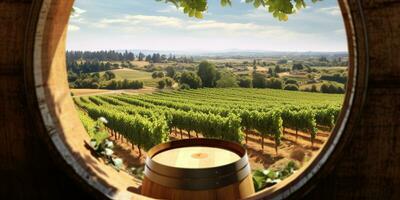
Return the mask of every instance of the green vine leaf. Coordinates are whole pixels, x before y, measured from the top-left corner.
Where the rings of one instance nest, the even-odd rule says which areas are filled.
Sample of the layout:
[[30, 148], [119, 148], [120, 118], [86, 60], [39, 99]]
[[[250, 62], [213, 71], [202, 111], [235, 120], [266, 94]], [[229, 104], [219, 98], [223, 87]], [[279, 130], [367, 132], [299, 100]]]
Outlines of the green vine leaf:
[[[306, 8], [306, 0], [245, 0], [246, 3], [251, 4], [256, 8], [263, 7], [269, 12], [273, 14], [271, 15], [276, 18], [280, 21], [288, 21], [289, 15], [293, 14], [297, 11]], [[204, 13], [208, 10], [208, 0], [155, 0], [160, 2], [171, 3], [177, 7], [177, 9], [182, 8], [184, 13], [190, 17], [194, 17], [199, 19], [203, 18]], [[219, 0], [222, 7], [228, 6], [232, 6], [231, 0]], [[309, 0], [313, 3], [323, 0]]]

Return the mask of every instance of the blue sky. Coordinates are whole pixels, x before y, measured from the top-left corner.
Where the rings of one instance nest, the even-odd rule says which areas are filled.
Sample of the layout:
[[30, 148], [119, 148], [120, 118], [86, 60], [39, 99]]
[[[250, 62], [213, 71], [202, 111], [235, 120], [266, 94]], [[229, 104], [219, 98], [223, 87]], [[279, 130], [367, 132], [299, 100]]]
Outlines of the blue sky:
[[299, 11], [295, 14], [290, 16], [287, 22], [279, 21], [271, 16], [264, 8], [255, 9], [251, 4], [244, 3], [240, 0], [233, 0], [232, 7], [221, 7], [218, 0], [209, 0], [209, 8], [203, 19], [190, 18], [185, 14], [170, 4], [153, 0], [75, 0], [76, 13], [71, 18], [68, 30], [67, 45], [67, 50], [104, 50], [113, 49], [117, 50], [132, 49], [173, 51], [217, 51], [240, 50], [279, 51], [347, 51], [346, 37], [342, 17], [336, 0], [324, 0], [315, 4], [311, 3], [311, 0], [306, 0], [308, 7]]

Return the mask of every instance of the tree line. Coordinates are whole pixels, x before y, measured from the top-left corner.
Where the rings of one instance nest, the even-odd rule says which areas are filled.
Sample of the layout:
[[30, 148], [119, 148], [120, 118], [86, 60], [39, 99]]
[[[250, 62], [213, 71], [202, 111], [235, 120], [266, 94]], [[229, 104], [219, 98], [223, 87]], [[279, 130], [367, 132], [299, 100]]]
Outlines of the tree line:
[[123, 52], [112, 50], [107, 51], [66, 51], [66, 58], [68, 65], [77, 61], [88, 61], [96, 63], [101, 62], [106, 62], [117, 61], [122, 62], [133, 61], [137, 60], [138, 61], [146, 61], [152, 63], [161, 63], [171, 61], [182, 63], [194, 63], [194, 58], [190, 56], [178, 56], [171, 54], [167, 55], [158, 53], [149, 54], [147, 55], [141, 52], [136, 55], [131, 52], [126, 50]]

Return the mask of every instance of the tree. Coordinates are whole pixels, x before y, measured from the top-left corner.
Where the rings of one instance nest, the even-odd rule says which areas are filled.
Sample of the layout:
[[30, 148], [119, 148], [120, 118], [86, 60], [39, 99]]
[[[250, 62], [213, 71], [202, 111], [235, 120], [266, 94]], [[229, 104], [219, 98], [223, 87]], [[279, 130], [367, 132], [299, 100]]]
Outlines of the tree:
[[157, 77], [159, 78], [163, 78], [165, 76], [164, 72], [160, 71], [157, 73]]
[[273, 68], [268, 68], [268, 72], [267, 72], [270, 76], [271, 77], [275, 77], [275, 74], [273, 70], [271, 69]]
[[291, 84], [299, 86], [297, 85], [299, 85], [297, 81], [293, 79], [287, 79], [285, 82], [285, 84]]
[[285, 59], [280, 59], [282, 60], [278, 60], [277, 63], [278, 65], [282, 64], [286, 64], [289, 62]]
[[163, 78], [164, 77], [164, 73], [160, 71], [156, 71], [152, 73], [152, 78], [154, 79], [159, 78]]
[[216, 87], [221, 88], [229, 88], [238, 87], [237, 79], [234, 75], [233, 73], [229, 72], [223, 72], [220, 79], [217, 81], [216, 82]]
[[272, 78], [268, 80], [267, 83], [266, 87], [268, 88], [277, 89], [282, 89], [284, 84], [283, 83], [280, 79], [274, 78]]
[[185, 72], [181, 74], [180, 83], [182, 84], [186, 84], [190, 86], [190, 88], [195, 89], [200, 88], [202, 85], [202, 81], [200, 77], [194, 73], [192, 72]]
[[316, 85], [313, 84], [311, 88], [311, 92], [318, 92]]
[[204, 87], [208, 87], [210, 88], [215, 87], [215, 83], [217, 78], [217, 73], [216, 69], [214, 65], [206, 61], [204, 61], [199, 64], [198, 69], [197, 75], [201, 78], [202, 82]]
[[158, 81], [158, 88], [160, 89], [164, 89], [166, 85], [166, 81], [165, 80], [162, 80]]
[[292, 70], [294, 71], [303, 70], [304, 68], [304, 66], [300, 63], [295, 63], [294, 65], [293, 63]]
[[180, 80], [182, 73], [180, 72], [176, 72], [173, 78], [176, 82], [180, 82]]
[[145, 61], [150, 62], [152, 62], [152, 58], [151, 55], [148, 55], [145, 57]]
[[[294, 1], [290, 0], [278, 0], [280, 1], [274, 0], [275, 1], [269, 0], [247, 0], [244, 2], [253, 4], [255, 8], [263, 7], [271, 13], [276, 18], [281, 21], [288, 21], [288, 15], [292, 14], [296, 12], [301, 9], [306, 7], [306, 0], [298, 0]], [[156, 0], [159, 1], [163, 1], [167, 3], [171, 3], [175, 5], [178, 9], [182, 9], [184, 13], [188, 14], [189, 17], [203, 18], [203, 13], [207, 11], [208, 7], [208, 3], [207, 0], [196, 0], [198, 1], [190, 0]], [[223, 6], [231, 6], [232, 4], [231, 0], [220, 0], [220, 4]], [[310, 1], [314, 3], [320, 0], [310, 0]]]
[[299, 90], [298, 86], [294, 84], [289, 84], [285, 86], [284, 89], [284, 90], [297, 91]]
[[329, 83], [326, 83], [322, 84], [320, 91], [323, 93], [340, 94], [346, 93], [345, 92], [345, 91], [342, 87], [338, 86], [334, 86], [336, 85], [330, 83], [328, 84]]
[[175, 68], [171, 66], [169, 66], [165, 69], [166, 71], [166, 76], [171, 77], [169, 78], [173, 78], [175, 76], [176, 72]]
[[247, 77], [243, 78], [240, 78], [239, 81], [239, 86], [243, 88], [252, 88], [253, 86], [253, 82], [251, 78]]
[[158, 71], [157, 73], [156, 71], [152, 73], [152, 78], [155, 79], [158, 77]]
[[164, 79], [166, 83], [166, 86], [171, 88], [173, 86], [174, 82], [174, 80], [172, 78], [168, 77]]
[[103, 76], [104, 79], [106, 80], [110, 80], [115, 78], [116, 76], [114, 72], [110, 71], [106, 71]]
[[189, 85], [184, 83], [180, 85], [180, 90], [182, 90], [191, 89]]
[[282, 72], [280, 66], [278, 65], [276, 65], [274, 71], [276, 73], [281, 73]]
[[138, 60], [140, 61], [144, 61], [142, 60], [146, 57], [145, 56], [141, 51], [138, 56]]
[[265, 88], [267, 87], [267, 83], [266, 76], [267, 75], [257, 72], [253, 74], [253, 87], [256, 88]]

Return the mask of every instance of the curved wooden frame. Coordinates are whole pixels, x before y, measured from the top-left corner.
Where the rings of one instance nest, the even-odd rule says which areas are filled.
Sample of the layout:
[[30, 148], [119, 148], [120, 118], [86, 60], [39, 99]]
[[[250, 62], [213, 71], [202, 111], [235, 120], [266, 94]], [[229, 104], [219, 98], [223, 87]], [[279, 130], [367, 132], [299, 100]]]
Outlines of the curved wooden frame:
[[[65, 55], [65, 42], [66, 32], [69, 16], [73, 1], [50, 0], [42, 0], [36, 2], [32, 10], [32, 15], [27, 37], [34, 38], [34, 43], [28, 43], [26, 47], [27, 55], [34, 53], [31, 58], [26, 58], [27, 67], [25, 74], [27, 88], [34, 88], [35, 92], [28, 95], [29, 109], [36, 115], [37, 124], [43, 124], [38, 129], [43, 130], [43, 138], [49, 145], [50, 150], [58, 160], [60, 165], [73, 177], [81, 182], [85, 189], [92, 191], [99, 197], [105, 197], [114, 199], [125, 198], [138, 198], [141, 197], [118, 189], [129, 186], [123, 180], [132, 180], [127, 177], [122, 176], [111, 169], [98, 168], [102, 164], [90, 156], [88, 151], [83, 151], [83, 141], [88, 139], [76, 113], [70, 94], [66, 78]], [[262, 198], [277, 199], [301, 196], [312, 188], [314, 184], [331, 170], [345, 145], [350, 140], [352, 131], [357, 118], [357, 114], [362, 110], [367, 83], [368, 67], [368, 50], [366, 41], [367, 37], [360, 0], [339, 0], [347, 32], [348, 39], [350, 68], [349, 73], [349, 81], [344, 105], [337, 124], [329, 140], [318, 156], [304, 168], [281, 183], [257, 193], [248, 199], [258, 199]], [[36, 102], [31, 101], [36, 98]]]

